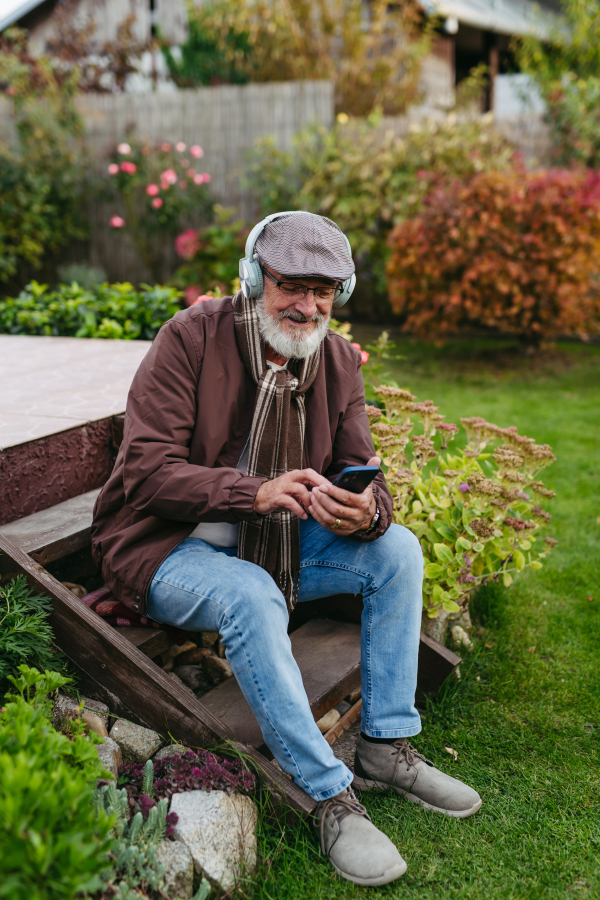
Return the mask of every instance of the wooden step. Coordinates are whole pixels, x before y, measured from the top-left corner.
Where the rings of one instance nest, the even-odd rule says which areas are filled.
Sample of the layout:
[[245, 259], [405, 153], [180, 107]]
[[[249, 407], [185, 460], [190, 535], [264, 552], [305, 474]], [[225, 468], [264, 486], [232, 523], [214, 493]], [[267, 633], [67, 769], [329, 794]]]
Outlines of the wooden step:
[[[290, 636], [293, 654], [300, 669], [313, 716], [317, 720], [360, 684], [360, 626], [353, 623], [336, 622], [325, 619], [314, 619], [302, 626]], [[230, 678], [201, 698], [202, 705], [221, 720], [233, 733], [236, 740], [257, 748], [263, 745], [263, 737], [259, 725], [234, 678]]]
[[140, 650], [147, 656], [152, 659], [158, 657], [172, 645], [173, 641], [165, 631], [154, 628], [130, 626], [119, 626], [117, 630], [123, 637]]
[[39, 512], [32, 514], [0, 527], [0, 533], [10, 540], [13, 544], [43, 566], [89, 545], [91, 537], [92, 515], [95, 501], [100, 491], [98, 488]]

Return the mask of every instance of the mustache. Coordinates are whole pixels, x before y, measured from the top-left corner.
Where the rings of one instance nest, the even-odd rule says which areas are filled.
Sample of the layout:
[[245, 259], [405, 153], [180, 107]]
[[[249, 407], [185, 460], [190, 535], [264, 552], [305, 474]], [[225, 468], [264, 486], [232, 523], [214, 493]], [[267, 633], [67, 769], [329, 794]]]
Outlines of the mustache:
[[317, 312], [310, 317], [306, 316], [300, 312], [295, 310], [287, 311], [289, 310], [284, 310], [279, 313], [279, 320], [281, 321], [285, 318], [290, 318], [294, 321], [301, 322], [299, 323], [315, 322], [319, 324], [324, 321], [325, 317], [321, 313]]

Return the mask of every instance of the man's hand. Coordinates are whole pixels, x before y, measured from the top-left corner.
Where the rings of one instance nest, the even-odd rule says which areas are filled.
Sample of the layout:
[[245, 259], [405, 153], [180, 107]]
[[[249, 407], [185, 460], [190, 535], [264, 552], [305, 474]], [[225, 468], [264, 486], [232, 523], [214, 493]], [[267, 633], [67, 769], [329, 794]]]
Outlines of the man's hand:
[[[333, 533], [341, 535], [348, 535], [368, 528], [377, 509], [372, 489], [370, 485], [360, 494], [354, 494], [341, 488], [337, 487], [327, 481], [312, 490], [309, 511], [318, 522]], [[368, 461], [367, 465], [380, 465], [381, 461], [379, 457], [374, 457]], [[340, 522], [339, 527], [334, 527], [334, 523], [338, 518]]]
[[253, 508], [255, 512], [265, 515], [279, 509], [287, 509], [302, 519], [308, 519], [307, 511], [311, 501], [311, 494], [307, 488], [308, 484], [314, 489], [320, 486], [330, 486], [326, 478], [310, 468], [301, 470], [293, 470], [262, 484], [256, 495]]

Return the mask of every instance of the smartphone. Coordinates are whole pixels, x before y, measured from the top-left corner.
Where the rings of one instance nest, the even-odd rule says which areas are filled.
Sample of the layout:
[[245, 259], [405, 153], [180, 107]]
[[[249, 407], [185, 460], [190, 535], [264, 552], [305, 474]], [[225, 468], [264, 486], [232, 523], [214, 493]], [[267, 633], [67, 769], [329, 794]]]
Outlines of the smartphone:
[[350, 466], [345, 468], [338, 474], [333, 482], [334, 485], [356, 494], [361, 494], [374, 479], [381, 470], [378, 466], [371, 466], [363, 465], [361, 466]]

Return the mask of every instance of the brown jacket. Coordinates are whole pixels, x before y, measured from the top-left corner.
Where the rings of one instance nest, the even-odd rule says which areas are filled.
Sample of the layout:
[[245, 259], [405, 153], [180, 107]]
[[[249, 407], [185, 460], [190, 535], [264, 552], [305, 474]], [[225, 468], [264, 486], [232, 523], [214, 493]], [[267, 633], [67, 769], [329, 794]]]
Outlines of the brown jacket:
[[[236, 468], [251, 428], [256, 385], [246, 372], [236, 346], [231, 298], [204, 302], [179, 313], [163, 326], [135, 375], [128, 398], [123, 441], [113, 471], [96, 502], [92, 530], [93, 556], [113, 594], [130, 608], [143, 614], [147, 590], [161, 562], [202, 521], [235, 523], [258, 516], [253, 511], [254, 496], [266, 478], [247, 476]], [[364, 405], [364, 392], [359, 353], [345, 340], [329, 331], [323, 343], [319, 372], [306, 397], [305, 465], [331, 478], [347, 465], [365, 464], [374, 452]], [[384, 533], [391, 523], [392, 501], [382, 474], [372, 483], [380, 512], [378, 527], [368, 536], [354, 536], [358, 540], [372, 540]]]

